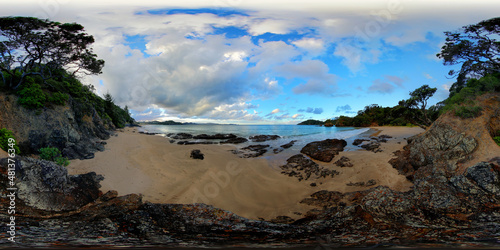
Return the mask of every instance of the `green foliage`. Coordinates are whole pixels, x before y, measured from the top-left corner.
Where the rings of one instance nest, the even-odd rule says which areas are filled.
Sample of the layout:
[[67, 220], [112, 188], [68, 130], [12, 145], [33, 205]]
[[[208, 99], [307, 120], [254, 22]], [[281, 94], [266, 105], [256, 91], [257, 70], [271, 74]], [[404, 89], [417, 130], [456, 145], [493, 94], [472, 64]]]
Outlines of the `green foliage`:
[[500, 136], [495, 136], [497, 137], [493, 137], [493, 138], [496, 143], [496, 144], [500, 146]]
[[477, 117], [481, 115], [482, 108], [478, 106], [471, 106], [473, 107], [467, 106], [462, 106], [455, 110], [455, 114], [457, 117], [464, 118], [473, 118]]
[[63, 105], [68, 101], [69, 97], [69, 95], [64, 93], [58, 92], [54, 92], [56, 93], [51, 93], [53, 94], [49, 96], [48, 101], [57, 105]]
[[1, 129], [0, 130], [0, 146], [3, 150], [7, 152], [8, 150], [14, 148], [16, 154], [20, 154], [20, 150], [14, 137], [13, 132], [4, 128], [3, 128]]
[[[44, 107], [47, 99], [47, 97], [39, 83], [35, 83], [34, 81], [27, 81], [29, 82], [29, 84], [23, 87], [18, 93], [20, 97], [19, 99], [19, 103], [24, 107], [28, 109], [36, 109]], [[32, 80], [31, 77], [29, 80]]]
[[59, 149], [54, 147], [45, 147], [47, 148], [42, 148], [39, 150], [40, 154], [40, 158], [45, 160], [52, 161], [59, 165], [64, 166], [68, 166], [70, 162], [69, 161], [66, 157], [62, 157], [62, 155]]
[[461, 91], [462, 88], [465, 87], [468, 77], [479, 78], [493, 72], [498, 72], [500, 68], [500, 59], [498, 56], [500, 53], [500, 42], [497, 40], [500, 33], [500, 17], [482, 21], [476, 24], [464, 26], [460, 30], [453, 32], [445, 32], [446, 37], [446, 42], [437, 56], [444, 60], [444, 65], [461, 65], [460, 71], [456, 72], [452, 69], [449, 73], [450, 76], [457, 76], [457, 80], [450, 89], [450, 94], [453, 95]]
[[[75, 65], [74, 70], [71, 74], [81, 73], [88, 74], [100, 74], [105, 61], [97, 59], [97, 55], [93, 54], [91, 45], [94, 43], [94, 38], [90, 35], [86, 34], [82, 25], [74, 23], [60, 23], [32, 17], [0, 17], [0, 36], [4, 40], [0, 44], [0, 71], [10, 76], [9, 80], [2, 76], [3, 84], [12, 89], [17, 89], [23, 84], [26, 77], [37, 75], [46, 80], [51, 78], [55, 75], [59, 75], [61, 70], [66, 66], [71, 65]], [[20, 73], [19, 79], [15, 78]]]

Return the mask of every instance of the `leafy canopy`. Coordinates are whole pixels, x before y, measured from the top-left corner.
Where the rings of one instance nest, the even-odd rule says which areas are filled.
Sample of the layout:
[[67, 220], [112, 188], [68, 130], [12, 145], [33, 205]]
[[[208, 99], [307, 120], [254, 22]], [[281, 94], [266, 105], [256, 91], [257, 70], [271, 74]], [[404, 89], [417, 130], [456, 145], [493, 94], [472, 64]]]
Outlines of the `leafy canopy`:
[[74, 23], [62, 23], [30, 17], [0, 17], [0, 37], [2, 37], [2, 41], [0, 41], [0, 75], [5, 85], [16, 90], [23, 82], [25, 78], [30, 75], [39, 75], [45, 80], [52, 78], [53, 74], [59, 71], [64, 70], [73, 75], [80, 74], [100, 74], [105, 61], [97, 59], [97, 55], [93, 53], [91, 46], [94, 42], [93, 36], [86, 34], [82, 25]]
[[500, 17], [482, 21], [476, 24], [464, 26], [460, 30], [453, 32], [445, 32], [446, 37], [446, 42], [437, 56], [444, 60], [444, 65], [462, 65], [459, 71], [450, 70], [449, 75], [453, 77], [457, 77], [457, 81], [450, 89], [450, 96], [460, 91], [465, 85], [468, 78], [479, 78], [488, 74], [500, 71], [500, 42], [496, 40], [500, 34]]

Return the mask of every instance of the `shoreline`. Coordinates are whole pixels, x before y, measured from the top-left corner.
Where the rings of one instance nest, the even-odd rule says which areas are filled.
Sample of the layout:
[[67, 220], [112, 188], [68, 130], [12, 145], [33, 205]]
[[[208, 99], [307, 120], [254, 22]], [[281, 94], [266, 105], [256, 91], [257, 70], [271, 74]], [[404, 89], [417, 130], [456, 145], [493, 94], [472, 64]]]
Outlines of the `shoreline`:
[[[272, 161], [265, 157], [253, 158], [240, 158], [230, 152], [236, 145], [183, 145], [171, 144], [166, 137], [147, 135], [138, 133], [136, 128], [126, 128], [109, 139], [104, 152], [97, 152], [94, 159], [84, 160], [72, 160], [68, 168], [69, 174], [81, 174], [93, 171], [104, 176], [101, 191], [117, 190], [120, 196], [132, 193], [142, 194], [144, 200], [156, 203], [174, 203], [178, 204], [205, 203], [251, 219], [273, 219], [279, 216], [288, 216], [294, 219], [301, 218], [303, 214], [315, 207], [299, 203], [303, 199], [320, 190], [347, 192], [365, 190], [372, 187], [349, 186], [345, 184], [375, 179], [378, 185], [384, 185], [394, 189], [404, 191], [411, 187], [411, 183], [398, 173], [388, 162], [393, 152], [403, 147], [407, 143], [402, 143], [404, 135], [410, 136], [422, 132], [413, 128], [403, 127], [374, 127], [363, 133], [368, 133], [373, 129], [380, 130], [382, 134], [392, 134], [395, 138], [381, 145], [383, 152], [375, 153], [361, 149], [342, 152], [329, 163], [314, 161], [321, 166], [340, 172], [338, 176], [305, 181], [299, 181], [295, 178], [282, 174], [278, 166], [286, 164], [281, 160]], [[349, 157], [354, 166], [350, 168], [341, 168], [332, 164], [343, 156]], [[204, 160], [190, 159], [190, 151], [198, 148], [205, 156]], [[285, 151], [275, 156], [286, 156]], [[317, 183], [315, 187], [311, 186], [312, 182]], [[362, 136], [358, 134], [353, 140]]]

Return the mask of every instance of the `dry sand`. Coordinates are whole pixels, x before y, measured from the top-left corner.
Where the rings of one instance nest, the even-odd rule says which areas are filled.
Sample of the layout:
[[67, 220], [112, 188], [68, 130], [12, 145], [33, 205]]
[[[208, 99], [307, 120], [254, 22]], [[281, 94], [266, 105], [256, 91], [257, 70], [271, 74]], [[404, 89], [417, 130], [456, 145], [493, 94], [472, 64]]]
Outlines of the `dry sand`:
[[[329, 168], [339, 171], [340, 175], [330, 178], [313, 181], [309, 180], [300, 182], [296, 179], [282, 174], [277, 166], [264, 158], [242, 159], [228, 151], [235, 147], [228, 145], [182, 145], [172, 144], [164, 137], [139, 134], [135, 128], [128, 128], [107, 140], [106, 151], [95, 153], [95, 158], [88, 160], [72, 160], [68, 168], [70, 174], [80, 174], [93, 171], [106, 177], [101, 183], [103, 192], [110, 190], [117, 190], [122, 195], [133, 193], [141, 193], [146, 201], [157, 203], [177, 203], [181, 204], [198, 203], [206, 203], [252, 219], [272, 219], [279, 215], [285, 215], [295, 218], [301, 217], [297, 213], [304, 213], [314, 207], [298, 203], [313, 193], [320, 190], [326, 190], [346, 192], [366, 189], [369, 187], [354, 187], [345, 185], [350, 182], [366, 181], [370, 179], [376, 180], [378, 185], [385, 185], [398, 190], [406, 190], [412, 185], [387, 163], [393, 156], [393, 152], [402, 148], [406, 143], [405, 138], [423, 132], [423, 129], [402, 127], [377, 127], [381, 134], [386, 134], [395, 137], [387, 143], [382, 143], [383, 152], [375, 153], [363, 150], [343, 152], [330, 163], [318, 163]], [[332, 164], [341, 156], [348, 156], [355, 165], [351, 168], [341, 168]], [[204, 160], [190, 159], [191, 149], [200, 149], [205, 156]], [[316, 182], [319, 186], [311, 187], [311, 182]]]

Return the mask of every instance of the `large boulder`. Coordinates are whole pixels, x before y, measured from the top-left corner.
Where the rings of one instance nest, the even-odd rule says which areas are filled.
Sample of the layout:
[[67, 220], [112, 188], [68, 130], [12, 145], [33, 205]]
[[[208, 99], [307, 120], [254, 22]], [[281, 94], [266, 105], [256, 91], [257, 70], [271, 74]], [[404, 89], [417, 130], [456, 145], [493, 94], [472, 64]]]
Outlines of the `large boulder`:
[[[17, 186], [17, 198], [22, 201], [28, 206], [38, 209], [50, 211], [54, 211], [75, 210], [95, 200], [102, 195], [99, 182], [104, 179], [102, 176], [92, 172], [86, 174], [69, 176], [66, 168], [49, 161], [27, 158], [15, 157]], [[0, 159], [0, 167], [7, 170], [8, 158]], [[4, 175], [3, 179], [8, 179]]]
[[309, 143], [303, 148], [302, 147], [301, 153], [305, 154], [314, 159], [325, 162], [329, 162], [333, 159], [335, 155], [344, 150], [344, 148], [347, 144], [346, 140], [331, 139], [327, 139], [322, 141], [317, 141]]

